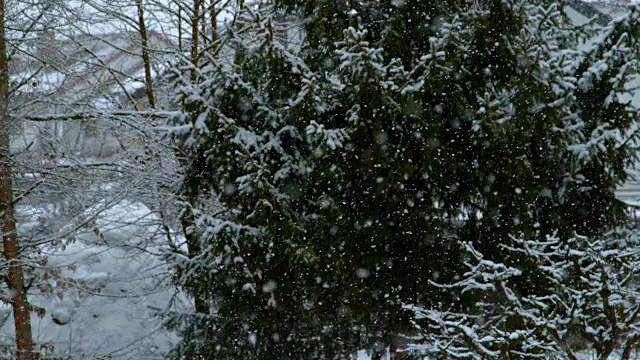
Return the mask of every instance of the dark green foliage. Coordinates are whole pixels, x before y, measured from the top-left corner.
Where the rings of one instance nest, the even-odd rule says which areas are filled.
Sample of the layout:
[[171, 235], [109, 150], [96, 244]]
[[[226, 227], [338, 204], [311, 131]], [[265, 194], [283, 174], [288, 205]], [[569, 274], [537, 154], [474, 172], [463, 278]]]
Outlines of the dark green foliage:
[[[504, 253], [500, 244], [508, 243], [512, 233], [529, 240], [557, 231], [559, 235], [600, 233], [625, 220], [624, 206], [614, 199], [614, 188], [627, 178], [624, 167], [631, 154], [623, 133], [633, 125], [631, 112], [611, 95], [621, 90], [628, 72], [637, 69], [636, 13], [602, 31], [600, 40], [589, 52], [576, 49], [585, 32], [568, 24], [555, 1], [407, 1], [398, 7], [395, 1], [320, 1], [277, 2], [276, 6], [249, 7], [240, 18], [241, 28], [227, 34], [230, 44], [193, 76], [183, 74], [180, 94], [190, 126], [183, 137], [184, 165], [184, 223], [193, 252], [186, 257], [176, 256], [177, 282], [212, 306], [212, 313], [174, 318], [185, 337], [175, 356], [184, 358], [273, 359], [344, 358], [358, 348], [369, 347], [378, 339], [387, 345], [396, 334], [409, 327], [410, 315], [404, 312], [402, 304], [429, 306], [454, 305], [465, 309], [466, 301], [431, 286], [428, 280], [451, 281], [462, 269], [458, 240], [470, 241], [484, 254], [523, 270], [525, 281], [515, 291], [536, 293], [546, 288], [534, 261]], [[288, 19], [288, 26], [302, 14], [303, 38], [274, 19]], [[243, 59], [230, 62], [230, 49], [241, 49]]]

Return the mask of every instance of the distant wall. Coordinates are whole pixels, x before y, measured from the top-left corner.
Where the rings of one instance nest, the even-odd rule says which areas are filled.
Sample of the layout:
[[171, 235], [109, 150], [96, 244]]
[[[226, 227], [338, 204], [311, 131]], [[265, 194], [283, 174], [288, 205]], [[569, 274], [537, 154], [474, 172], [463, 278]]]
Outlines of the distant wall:
[[68, 159], [81, 160], [88, 160], [107, 159], [121, 152], [138, 146], [139, 142], [136, 137], [125, 131], [118, 129], [116, 125], [100, 119], [86, 121], [58, 121], [40, 122], [22, 121], [19, 125], [19, 130], [12, 132], [12, 151], [17, 152], [28, 150], [30, 157], [41, 158], [43, 162]]

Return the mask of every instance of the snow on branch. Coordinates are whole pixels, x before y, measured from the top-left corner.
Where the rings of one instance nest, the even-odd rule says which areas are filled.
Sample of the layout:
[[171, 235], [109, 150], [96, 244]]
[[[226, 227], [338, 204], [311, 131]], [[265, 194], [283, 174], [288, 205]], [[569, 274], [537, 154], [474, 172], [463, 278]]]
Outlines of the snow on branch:
[[168, 111], [126, 111], [104, 112], [99, 112], [93, 111], [91, 112], [82, 112], [62, 114], [34, 115], [28, 115], [20, 116], [18, 120], [23, 120], [36, 122], [59, 121], [79, 121], [103, 118], [125, 118], [132, 117], [145, 118], [168, 119], [174, 118], [182, 115], [178, 112]]
[[[588, 353], [591, 357], [604, 360], [615, 353], [629, 360], [640, 341], [640, 303], [640, 284], [637, 279], [640, 268], [640, 250], [635, 241], [636, 236], [629, 231], [616, 231], [594, 240], [579, 235], [565, 240], [549, 234], [546, 241], [533, 241], [512, 237], [511, 245], [504, 248], [518, 257], [525, 256], [538, 265], [536, 269], [519, 269], [520, 263], [510, 266], [489, 260], [469, 243], [462, 243], [461, 247], [469, 260], [466, 264], [468, 271], [454, 284], [434, 284], [458, 294], [461, 298], [470, 293], [473, 304], [468, 311], [427, 309], [412, 305], [404, 307], [415, 313], [415, 325], [422, 335], [421, 341], [411, 346], [410, 351], [437, 357], [468, 359], [506, 359], [516, 355], [520, 358], [545, 358], [578, 359], [580, 353]], [[527, 281], [523, 275], [525, 271], [538, 274], [546, 289], [529, 294], [518, 294], [513, 285]]]

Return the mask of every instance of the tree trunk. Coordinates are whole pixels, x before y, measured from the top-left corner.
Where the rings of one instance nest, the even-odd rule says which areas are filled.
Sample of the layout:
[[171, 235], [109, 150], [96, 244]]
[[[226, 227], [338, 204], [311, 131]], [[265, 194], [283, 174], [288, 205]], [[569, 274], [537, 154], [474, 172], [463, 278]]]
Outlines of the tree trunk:
[[411, 358], [408, 352], [401, 351], [406, 348], [407, 340], [403, 335], [410, 335], [413, 331], [410, 321], [409, 322], [410, 316], [406, 311], [401, 311], [391, 322], [389, 329], [388, 341], [389, 345], [389, 356], [391, 360], [405, 360]]
[[5, 16], [5, 0], [0, 0], [0, 228], [2, 232], [3, 251], [6, 263], [6, 281], [11, 293], [9, 301], [12, 306], [15, 325], [16, 350], [16, 360], [32, 360], [36, 358], [33, 352], [33, 346], [30, 319], [30, 312], [24, 284], [24, 274], [20, 254], [20, 250], [16, 233], [16, 225], [14, 215], [11, 172], [9, 159], [10, 151], [8, 105], [9, 82], [8, 69], [8, 61], [6, 51]]
[[[192, 38], [191, 59], [193, 66], [197, 67], [198, 63], [199, 52], [198, 48], [199, 44], [199, 28], [200, 8], [201, 0], [194, 0], [192, 18]], [[194, 74], [195, 77], [195, 71]]]
[[178, 48], [181, 54], [183, 51], [183, 42], [182, 23], [182, 10], [180, 6], [179, 6], [177, 11], [178, 29]]
[[[239, 68], [242, 64], [244, 57], [244, 50], [239, 44], [236, 49], [236, 51], [234, 61], [234, 66], [237, 71], [239, 71]], [[244, 0], [237, 0], [237, 12], [241, 12], [244, 8]], [[236, 16], [238, 16], [237, 13]]]
[[210, 18], [212, 30], [211, 40], [214, 44], [218, 39], [217, 16], [216, 1], [217, 0], [211, 0]]
[[[201, 0], [194, 0], [192, 18], [192, 38], [191, 59], [193, 66], [197, 68], [199, 61], [198, 62], [199, 53], [198, 49], [199, 41], [199, 17], [201, 4]], [[187, 229], [192, 225], [196, 223], [192, 213], [188, 213], [183, 220], [183, 227], [187, 241], [187, 246], [190, 258], [197, 257], [201, 252], [198, 235], [195, 229], [191, 233]], [[203, 289], [199, 289], [193, 292], [195, 313], [201, 313], [208, 314], [210, 309], [205, 295]], [[189, 202], [194, 205], [197, 197], [191, 189], [187, 189]], [[191, 74], [193, 82], [196, 78], [196, 69]]]
[[202, 49], [206, 49], [208, 45], [207, 38], [207, 23], [206, 18], [207, 12], [205, 0], [201, 0], [201, 8], [199, 13], [200, 17], [199, 21], [201, 26]]
[[152, 81], [151, 70], [150, 55], [148, 37], [144, 16], [144, 11], [143, 0], [137, 0], [138, 20], [138, 25], [141, 38], [142, 52], [142, 57], [144, 65], [145, 75], [145, 82], [148, 100], [151, 108], [155, 108], [155, 98], [153, 86]]

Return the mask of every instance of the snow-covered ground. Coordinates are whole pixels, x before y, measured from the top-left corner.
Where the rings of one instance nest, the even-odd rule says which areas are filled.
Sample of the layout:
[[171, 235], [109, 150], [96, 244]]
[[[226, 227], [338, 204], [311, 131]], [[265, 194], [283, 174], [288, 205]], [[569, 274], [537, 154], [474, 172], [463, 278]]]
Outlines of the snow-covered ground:
[[[157, 220], [144, 205], [125, 201], [101, 213], [94, 225], [98, 232], [91, 229], [77, 235], [74, 241], [59, 249], [50, 251], [46, 268], [51, 270], [52, 275], [43, 281], [40, 288], [49, 294], [39, 294], [36, 289], [30, 297], [31, 303], [47, 310], [45, 318], [32, 315], [32, 325], [35, 341], [40, 344], [54, 345], [56, 354], [66, 355], [74, 359], [94, 358], [100, 355], [112, 355], [114, 359], [163, 359], [179, 338], [162, 327], [161, 320], [155, 315], [157, 311], [167, 309], [170, 305], [176, 307], [186, 306], [187, 298], [176, 293], [168, 278], [168, 268], [159, 255], [164, 245], [158, 234]], [[0, 309], [0, 325], [5, 318], [5, 322], [0, 328], [0, 343], [12, 343], [13, 324], [9, 306], [3, 305]]]

